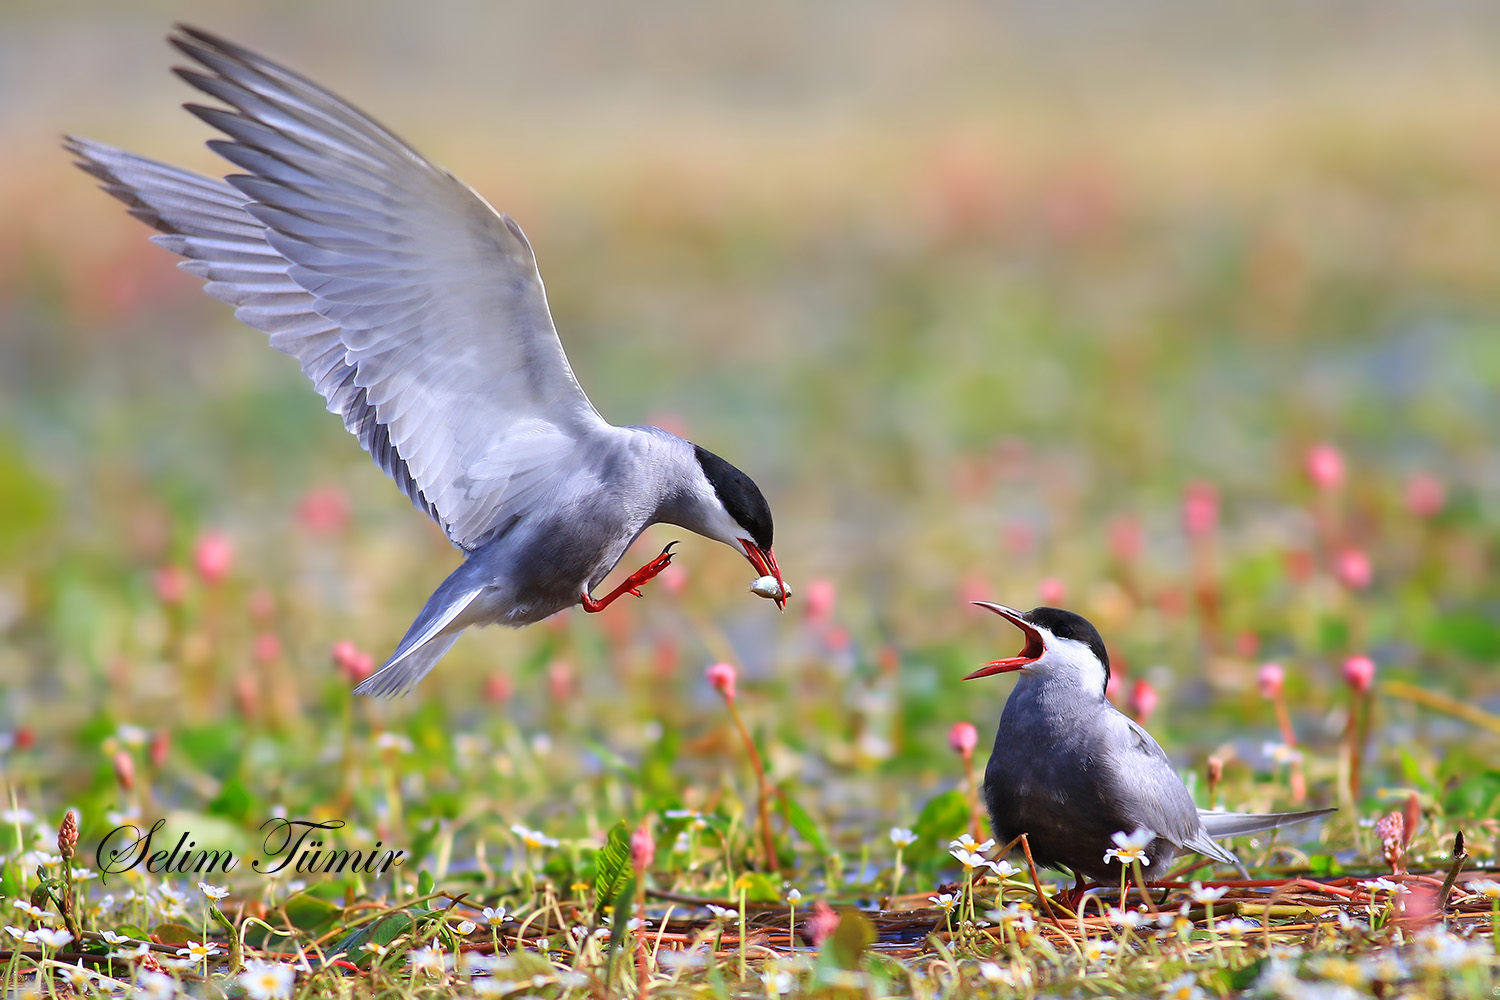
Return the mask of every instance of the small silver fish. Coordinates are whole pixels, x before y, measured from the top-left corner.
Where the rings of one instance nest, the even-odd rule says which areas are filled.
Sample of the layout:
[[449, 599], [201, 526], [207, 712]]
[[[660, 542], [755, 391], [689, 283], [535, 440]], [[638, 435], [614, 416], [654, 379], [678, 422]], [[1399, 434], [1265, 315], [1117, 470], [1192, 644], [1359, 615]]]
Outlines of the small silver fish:
[[780, 582], [773, 576], [767, 575], [758, 578], [752, 582], [749, 589], [751, 593], [766, 599], [788, 599], [791, 595], [791, 587]]

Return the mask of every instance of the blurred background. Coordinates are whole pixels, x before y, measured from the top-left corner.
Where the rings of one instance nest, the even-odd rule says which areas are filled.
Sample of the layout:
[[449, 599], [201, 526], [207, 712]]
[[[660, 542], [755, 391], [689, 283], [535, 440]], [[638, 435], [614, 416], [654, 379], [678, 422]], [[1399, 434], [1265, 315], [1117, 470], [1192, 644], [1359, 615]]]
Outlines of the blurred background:
[[[380, 662], [457, 555], [389, 485], [296, 370], [201, 289], [58, 149], [66, 131], [221, 175], [162, 36], [182, 19], [274, 57], [353, 101], [520, 221], [536, 249], [564, 346], [595, 405], [614, 423], [659, 422], [730, 458], [759, 481], [777, 513], [776, 552], [799, 597], [784, 616], [747, 593], [744, 560], [694, 537], [679, 549], [681, 571], [610, 614], [468, 635], [410, 700], [358, 708], [383, 721], [440, 708], [458, 729], [487, 711], [631, 753], [660, 736], [660, 721], [711, 706], [702, 667], [729, 657], [765, 697], [746, 711], [783, 741], [782, 772], [903, 775], [897, 797], [864, 780], [871, 811], [901, 810], [953, 775], [943, 737], [955, 719], [975, 721], [986, 741], [1009, 686], [958, 685], [967, 668], [1018, 647], [1014, 631], [962, 602], [1062, 603], [1097, 622], [1116, 656], [1123, 704], [1144, 680], [1165, 742], [1186, 761], [1227, 741], [1256, 774], [1276, 724], [1255, 683], [1264, 660], [1284, 662], [1308, 741], [1336, 738], [1346, 656], [1481, 706], [1498, 706], [1500, 501], [1500, 8], [1484, 2], [959, 2], [701, 3], [98, 2], [5, 2], [0, 27], [0, 731], [58, 741], [53, 777], [63, 783], [115, 722], [189, 727], [232, 715], [296, 728], [345, 709], [347, 685], [329, 651], [346, 638]], [[1387, 743], [1476, 733], [1397, 698], [1378, 716]], [[674, 536], [653, 529], [627, 561]]]

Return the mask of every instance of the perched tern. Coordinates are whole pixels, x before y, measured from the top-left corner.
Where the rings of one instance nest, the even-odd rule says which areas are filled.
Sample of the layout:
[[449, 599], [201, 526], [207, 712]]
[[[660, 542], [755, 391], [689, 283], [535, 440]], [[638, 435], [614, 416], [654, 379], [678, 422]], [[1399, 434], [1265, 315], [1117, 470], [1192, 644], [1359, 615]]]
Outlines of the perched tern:
[[575, 604], [595, 613], [625, 593], [634, 594], [671, 562], [670, 546], [600, 599], [591, 594], [650, 524], [667, 522], [729, 545], [779, 586], [756, 590], [783, 607], [788, 592], [772, 551], [772, 512], [756, 483], [721, 457], [656, 427], [614, 427], [600, 416], [577, 383], [554, 328], [531, 246], [518, 224], [346, 101], [270, 60], [201, 30], [181, 26], [169, 41], [203, 69], [177, 68], [180, 78], [229, 107], [186, 107], [228, 137], [208, 145], [242, 172], [213, 180], [88, 140], [67, 138], [66, 147], [103, 188], [161, 234], [152, 239], [169, 250], [246, 324], [269, 335], [271, 346], [294, 357], [346, 427], [409, 498], [439, 524], [466, 559], [432, 594], [387, 662], [355, 690], [382, 696], [405, 692], [425, 675], [469, 625], [528, 625]]
[[1018, 656], [989, 662], [964, 679], [1015, 671], [1021, 674], [1005, 705], [985, 774], [983, 793], [996, 837], [1006, 843], [1025, 833], [1036, 863], [1073, 872], [1081, 887], [1084, 877], [1107, 883], [1119, 877], [1120, 868], [1105, 859], [1121, 846], [1115, 835], [1149, 831], [1142, 862], [1157, 876], [1179, 852], [1194, 852], [1223, 863], [1240, 866], [1236, 856], [1213, 839], [1255, 833], [1310, 819], [1334, 809], [1268, 814], [1218, 812], [1198, 808], [1164, 751], [1146, 730], [1114, 708], [1104, 695], [1109, 676], [1109, 657], [1099, 633], [1085, 618], [1065, 610], [1042, 606], [1026, 612], [987, 602], [974, 602], [1010, 621], [1025, 634], [1025, 644]]

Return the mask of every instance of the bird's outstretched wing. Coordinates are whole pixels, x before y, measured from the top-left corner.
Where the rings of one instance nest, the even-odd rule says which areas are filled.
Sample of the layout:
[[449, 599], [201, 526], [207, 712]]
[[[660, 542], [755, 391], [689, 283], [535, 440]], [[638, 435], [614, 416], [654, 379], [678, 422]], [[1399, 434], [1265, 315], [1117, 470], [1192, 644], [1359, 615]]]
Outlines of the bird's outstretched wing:
[[251, 52], [196, 29], [181, 27], [170, 41], [207, 70], [177, 69], [184, 80], [234, 109], [187, 106], [230, 138], [209, 145], [245, 172], [220, 183], [89, 141], [70, 139], [66, 145], [109, 192], [162, 233], [156, 240], [187, 259], [182, 266], [206, 280], [208, 292], [235, 306], [238, 319], [270, 335], [272, 346], [299, 359], [303, 370], [382, 469], [464, 549], [474, 549], [501, 522], [526, 506], [568, 462], [580, 439], [610, 430], [579, 387], [557, 338], [531, 248], [520, 228], [453, 176], [429, 163], [387, 130], [327, 90]]

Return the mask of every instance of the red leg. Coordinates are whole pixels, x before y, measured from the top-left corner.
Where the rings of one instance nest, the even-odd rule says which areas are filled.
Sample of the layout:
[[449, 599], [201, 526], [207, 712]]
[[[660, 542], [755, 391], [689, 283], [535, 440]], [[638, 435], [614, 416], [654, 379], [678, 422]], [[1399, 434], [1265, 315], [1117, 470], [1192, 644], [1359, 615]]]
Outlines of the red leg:
[[628, 593], [638, 597], [642, 596], [639, 587], [654, 578], [670, 564], [672, 557], [671, 549], [677, 542], [673, 541], [664, 548], [661, 554], [626, 578], [621, 584], [603, 598], [597, 600], [585, 591], [581, 598], [581, 603], [584, 610], [589, 613], [596, 613], [602, 610], [623, 594]]

